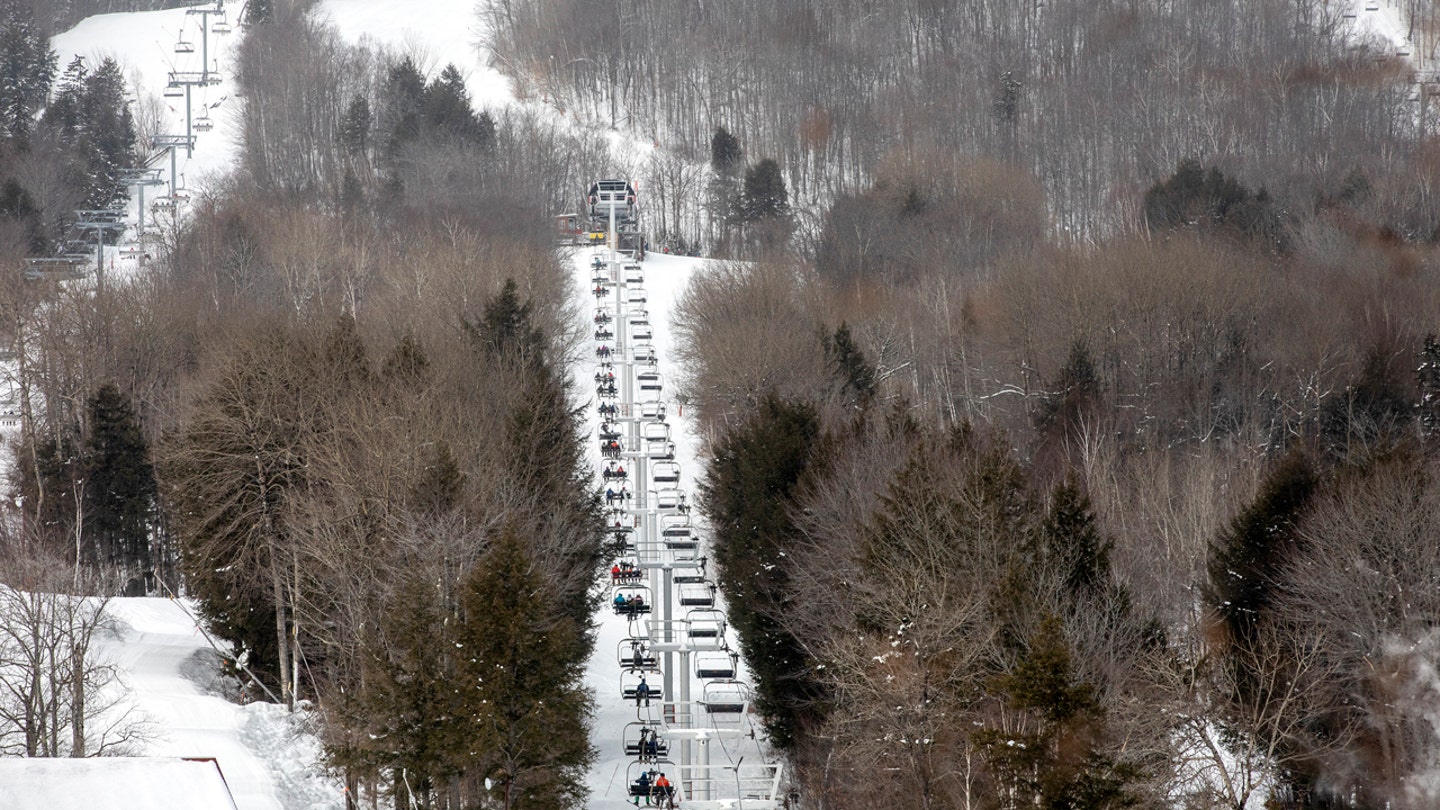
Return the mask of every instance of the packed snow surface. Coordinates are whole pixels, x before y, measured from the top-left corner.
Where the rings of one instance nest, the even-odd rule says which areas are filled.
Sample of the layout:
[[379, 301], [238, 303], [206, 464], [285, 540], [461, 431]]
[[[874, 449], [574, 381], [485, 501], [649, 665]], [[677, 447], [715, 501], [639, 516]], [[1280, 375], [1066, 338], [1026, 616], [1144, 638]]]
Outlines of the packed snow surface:
[[0, 806], [8, 808], [43, 808], [47, 810], [171, 810], [182, 807], [209, 810], [233, 810], [235, 806], [222, 775], [215, 762], [170, 758], [85, 758], [81, 759], [0, 759]]
[[152, 723], [156, 734], [134, 754], [164, 757], [213, 758], [224, 775], [239, 810], [327, 810], [344, 806], [341, 783], [325, 775], [319, 756], [319, 745], [308, 727], [311, 719], [304, 709], [292, 714], [281, 705], [257, 702], [240, 705], [222, 694], [216, 673], [221, 658], [195, 620], [192, 606], [183, 600], [156, 598], [122, 598], [111, 600], [106, 613], [118, 623], [117, 634], [99, 640], [97, 653], [118, 667], [136, 708]]

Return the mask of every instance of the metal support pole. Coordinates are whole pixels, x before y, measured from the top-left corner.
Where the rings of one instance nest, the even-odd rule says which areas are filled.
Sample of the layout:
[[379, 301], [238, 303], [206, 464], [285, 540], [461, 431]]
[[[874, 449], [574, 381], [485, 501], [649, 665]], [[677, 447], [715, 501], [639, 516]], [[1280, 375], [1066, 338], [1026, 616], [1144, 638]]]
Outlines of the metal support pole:
[[[185, 86], [186, 128], [186, 140], [187, 158], [193, 157], [192, 105], [192, 85], [187, 83]], [[172, 196], [174, 191], [172, 184]]]

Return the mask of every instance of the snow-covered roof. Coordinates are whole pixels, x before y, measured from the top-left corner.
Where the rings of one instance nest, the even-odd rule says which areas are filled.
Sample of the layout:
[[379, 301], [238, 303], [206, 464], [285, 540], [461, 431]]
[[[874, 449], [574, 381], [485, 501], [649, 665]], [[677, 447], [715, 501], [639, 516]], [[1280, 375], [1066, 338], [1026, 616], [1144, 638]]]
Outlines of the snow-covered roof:
[[215, 760], [159, 757], [101, 757], [97, 758], [0, 758], [0, 808], [44, 808], [48, 810], [173, 810], [178, 807], [193, 810], [236, 810], [235, 802]]

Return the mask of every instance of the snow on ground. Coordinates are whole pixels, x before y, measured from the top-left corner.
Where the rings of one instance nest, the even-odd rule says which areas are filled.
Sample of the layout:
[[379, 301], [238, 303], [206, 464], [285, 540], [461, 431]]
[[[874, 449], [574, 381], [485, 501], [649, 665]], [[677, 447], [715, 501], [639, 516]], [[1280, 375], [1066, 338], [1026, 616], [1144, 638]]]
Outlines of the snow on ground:
[[329, 810], [344, 807], [341, 783], [325, 776], [319, 762], [319, 743], [304, 727], [308, 719], [304, 710], [292, 715], [281, 705], [257, 702], [239, 706], [222, 695], [214, 676], [219, 659], [183, 601], [160, 598], [120, 598], [110, 601], [107, 613], [119, 624], [119, 635], [100, 639], [97, 651], [119, 669], [136, 707], [154, 725], [155, 736], [142, 745], [137, 755], [215, 758], [235, 798], [237, 810]]
[[222, 773], [213, 762], [178, 759], [101, 757], [77, 759], [0, 758], [0, 805], [9, 808], [44, 808], [48, 810], [168, 810], [182, 806], [218, 810], [235, 807]]
[[[628, 621], [603, 609], [598, 618], [597, 648], [587, 668], [587, 684], [595, 693], [597, 710], [591, 738], [598, 751], [598, 760], [588, 779], [591, 810], [617, 810], [628, 805], [628, 781], [637, 774], [626, 772], [633, 760], [624, 755], [622, 736], [626, 725], [642, 719], [636, 707], [621, 700], [621, 672], [617, 651], [629, 634]], [[678, 371], [674, 318], [676, 303], [694, 274], [704, 268], [706, 259], [650, 253], [643, 265], [648, 310], [654, 333], [652, 344], [656, 351], [671, 435], [682, 476], [680, 485], [693, 502], [696, 484], [703, 469], [699, 451], [700, 441], [690, 414], [681, 407], [674, 396]], [[752, 765], [762, 761], [761, 752], [755, 740], [718, 739], [711, 743], [710, 761], [716, 765], [734, 765], [742, 757]], [[584, 297], [583, 312], [592, 313], [596, 302], [592, 296], [591, 263], [595, 256], [607, 257], [606, 251], [583, 249], [575, 251], [571, 259], [578, 294]], [[593, 392], [596, 361], [589, 353], [575, 370], [576, 391]], [[587, 394], [583, 395], [593, 437], [599, 421], [595, 408], [600, 402]], [[589, 441], [590, 457], [597, 470], [603, 465], [596, 441]], [[692, 679], [691, 698], [697, 701], [703, 694], [700, 682]], [[708, 543], [708, 535], [698, 515], [693, 517], [702, 530], [702, 543]], [[672, 739], [672, 758], [678, 757], [678, 744]], [[728, 633], [732, 649], [735, 644], [733, 630]], [[608, 575], [602, 582], [608, 594]], [[739, 677], [745, 680], [743, 661]], [[677, 677], [693, 677], [687, 673], [676, 673]]]
[[434, 76], [451, 62], [465, 75], [472, 102], [478, 108], [506, 106], [516, 101], [509, 79], [490, 66], [481, 48], [484, 31], [475, 12], [476, 0], [416, 0], [406, 3], [380, 2], [373, 0], [325, 0], [319, 5], [319, 18], [335, 26], [345, 40], [356, 43], [369, 40], [416, 57], [417, 66], [428, 76]]
[[[61, 73], [76, 54], [85, 58], [87, 66], [93, 68], [106, 56], [115, 58], [133, 88], [139, 92], [141, 110], [136, 117], [142, 119], [147, 98], [161, 103], [159, 134], [185, 135], [185, 99], [162, 96], [171, 72], [197, 73], [203, 70], [200, 15], [190, 14], [183, 8], [162, 11], [106, 14], [89, 17], [70, 30], [51, 38]], [[178, 154], [177, 174], [184, 176], [181, 188], [200, 188], [210, 178], [233, 170], [240, 150], [239, 101], [233, 92], [234, 48], [244, 34], [236, 23], [240, 5], [231, 2], [226, 18], [234, 29], [233, 33], [208, 35], [208, 56], [211, 70], [220, 73], [220, 85], [191, 88], [191, 111], [197, 119], [206, 111], [215, 125], [210, 132], [195, 131], [196, 143], [193, 155]], [[182, 39], [193, 44], [194, 53], [175, 53], [175, 44]], [[165, 180], [169, 179], [169, 158], [152, 161], [151, 167], [164, 168]], [[209, 19], [212, 25], [219, 19], [212, 15]]]

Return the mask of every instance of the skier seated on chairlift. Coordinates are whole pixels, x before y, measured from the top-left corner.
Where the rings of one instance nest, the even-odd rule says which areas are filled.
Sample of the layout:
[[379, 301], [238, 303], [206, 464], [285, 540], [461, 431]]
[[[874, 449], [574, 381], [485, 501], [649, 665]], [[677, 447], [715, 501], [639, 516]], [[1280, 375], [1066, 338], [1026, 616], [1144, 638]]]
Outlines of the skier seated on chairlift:
[[666, 800], [666, 807], [674, 808], [674, 791], [672, 783], [668, 779], [663, 772], [655, 778], [652, 789], [655, 796]]
[[643, 675], [635, 688], [635, 696], [637, 703], [637, 708], [642, 706], [642, 700], [645, 707], [649, 707], [650, 689], [647, 683]]
[[622, 575], [622, 567], [618, 564], [613, 565], [611, 570], [612, 580], [612, 584], [618, 583]]
[[644, 796], [647, 807], [650, 803], [652, 779], [651, 772], [642, 772], [636, 781], [634, 786], [635, 800], [635, 806], [639, 806], [640, 797]]

